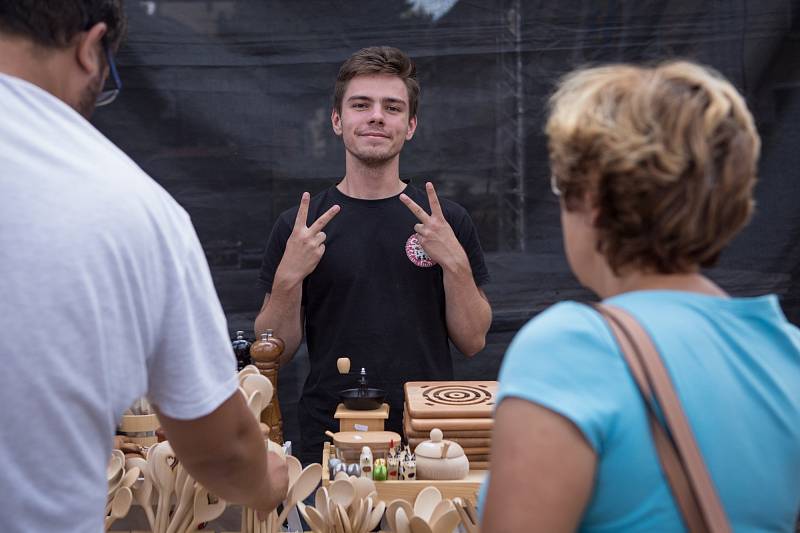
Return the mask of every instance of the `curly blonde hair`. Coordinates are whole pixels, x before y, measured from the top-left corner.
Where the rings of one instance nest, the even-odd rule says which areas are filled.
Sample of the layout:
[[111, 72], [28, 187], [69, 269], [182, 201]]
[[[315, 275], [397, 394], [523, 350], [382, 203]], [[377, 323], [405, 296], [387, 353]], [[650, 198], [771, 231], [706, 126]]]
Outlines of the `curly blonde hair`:
[[650, 67], [612, 65], [578, 70], [564, 77], [550, 101], [550, 113], [546, 128], [551, 169], [567, 210], [579, 208], [587, 198], [597, 210], [598, 248], [616, 274], [628, 268], [665, 274], [682, 273], [714, 265], [724, 247], [750, 219], [754, 205], [753, 196], [760, 142], [752, 117], [740, 93], [727, 81], [713, 70], [683, 60]]

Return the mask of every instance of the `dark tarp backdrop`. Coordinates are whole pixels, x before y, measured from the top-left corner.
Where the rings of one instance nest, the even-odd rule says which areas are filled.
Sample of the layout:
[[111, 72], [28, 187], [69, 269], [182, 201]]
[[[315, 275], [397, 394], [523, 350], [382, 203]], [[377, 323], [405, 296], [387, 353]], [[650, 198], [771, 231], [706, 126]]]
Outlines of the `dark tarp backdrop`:
[[[486, 289], [493, 305], [494, 319], [486, 350], [469, 361], [457, 353], [453, 361], [458, 379], [495, 379], [503, 353], [517, 329], [540, 310], [562, 298], [591, 299], [571, 275], [562, 250], [557, 201], [550, 193], [543, 126], [545, 101], [556, 79], [572, 68], [593, 63], [689, 58], [713, 66], [730, 79], [745, 95], [755, 115], [763, 141], [755, 218], [708, 274], [735, 296], [777, 292], [789, 319], [800, 323], [800, 171], [800, 4], [792, 0], [698, 2], [694, 0], [639, 1], [393, 0], [348, 2], [340, 0], [294, 0], [147, 1], [127, 0], [130, 36], [117, 55], [124, 88], [114, 105], [97, 111], [93, 122], [187, 209], [203, 243], [232, 332], [241, 328], [252, 338], [252, 324], [263, 297], [255, 285], [264, 243], [278, 214], [297, 203], [302, 191], [318, 192], [341, 178], [344, 168], [344, 149], [329, 127], [332, 91], [337, 68], [348, 55], [364, 46], [385, 44], [399, 47], [415, 59], [422, 89], [418, 131], [401, 156], [401, 175], [418, 184], [431, 179], [441, 195], [465, 205], [477, 225], [493, 279]], [[281, 373], [280, 394], [288, 439], [296, 436], [295, 403], [308, 364], [303, 350]]]

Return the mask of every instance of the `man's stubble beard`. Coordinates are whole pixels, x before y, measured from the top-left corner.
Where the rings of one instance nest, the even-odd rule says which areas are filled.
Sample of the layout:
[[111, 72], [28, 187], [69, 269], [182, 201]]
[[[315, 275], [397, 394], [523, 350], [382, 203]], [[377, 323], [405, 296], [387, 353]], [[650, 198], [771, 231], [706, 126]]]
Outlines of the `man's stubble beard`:
[[373, 151], [360, 151], [354, 150], [345, 145], [346, 150], [349, 153], [360, 162], [366, 166], [372, 168], [376, 168], [384, 165], [399, 155], [402, 150], [403, 146], [402, 144], [395, 149], [390, 149], [381, 153], [370, 153]]
[[97, 75], [90, 79], [85, 89], [80, 96], [76, 110], [89, 121], [96, 108], [96, 102], [98, 96], [102, 90], [104, 82], [103, 77], [98, 73]]

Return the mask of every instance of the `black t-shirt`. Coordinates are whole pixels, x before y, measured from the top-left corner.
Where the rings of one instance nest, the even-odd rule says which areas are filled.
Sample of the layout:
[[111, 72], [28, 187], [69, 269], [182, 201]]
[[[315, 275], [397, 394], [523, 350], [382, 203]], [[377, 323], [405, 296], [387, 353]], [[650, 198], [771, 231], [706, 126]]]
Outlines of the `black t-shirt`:
[[[311, 198], [307, 222], [308, 226], [335, 203], [342, 209], [323, 230], [327, 235], [325, 253], [314, 271], [303, 281], [302, 302], [305, 313], [305, 333], [311, 367], [299, 405], [301, 435], [300, 458], [305, 462], [319, 462], [325, 429], [338, 431], [338, 422], [333, 419], [340, 390], [356, 387], [357, 374], [362, 367], [366, 369], [369, 386], [386, 389], [391, 416], [385, 428], [402, 434], [403, 384], [408, 381], [454, 379], [445, 318], [445, 295], [442, 269], [437, 265], [428, 266], [427, 258], [414, 243], [416, 218], [397, 196], [378, 200], [357, 199], [345, 196], [334, 186]], [[444, 215], [468, 255], [476, 285], [488, 283], [489, 277], [475, 227], [465, 209], [451, 201], [440, 199]], [[275, 273], [292, 230], [297, 211], [296, 207], [281, 214], [274, 226], [268, 241], [259, 278], [259, 285], [270, 293]], [[430, 214], [430, 206], [425, 192], [408, 184], [404, 192]], [[339, 357], [350, 357], [351, 376], [341, 376], [335, 363]]]

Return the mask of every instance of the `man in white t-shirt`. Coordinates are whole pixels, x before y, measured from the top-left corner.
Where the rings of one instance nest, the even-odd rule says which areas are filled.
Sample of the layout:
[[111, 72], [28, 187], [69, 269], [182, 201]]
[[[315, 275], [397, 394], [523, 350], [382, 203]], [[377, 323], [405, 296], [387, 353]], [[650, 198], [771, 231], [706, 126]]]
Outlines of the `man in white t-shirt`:
[[[203, 253], [188, 215], [170, 196], [86, 120], [97, 103], [109, 102], [121, 87], [112, 62], [126, 25], [119, 0], [21, 0], [0, 3], [0, 366], [0, 448], [0, 532], [101, 532], [106, 489], [105, 469], [117, 423], [124, 410], [145, 393], [156, 406], [167, 437], [188, 472], [220, 498], [264, 511], [274, 508], [285, 496], [288, 481], [286, 465], [277, 455], [267, 453], [258, 426], [237, 389], [235, 365], [225, 321]], [[111, 71], [111, 89], [102, 90]]]

